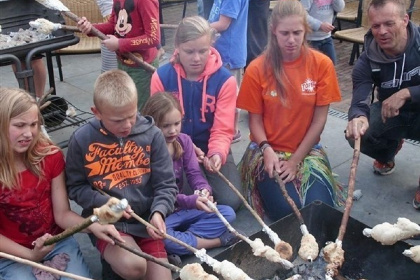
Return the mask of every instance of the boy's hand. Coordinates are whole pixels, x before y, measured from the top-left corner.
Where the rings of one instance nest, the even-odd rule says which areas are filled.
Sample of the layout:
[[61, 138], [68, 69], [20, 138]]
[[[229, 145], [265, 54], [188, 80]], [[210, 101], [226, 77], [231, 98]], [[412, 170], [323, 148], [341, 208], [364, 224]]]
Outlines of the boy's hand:
[[122, 238], [120, 234], [116, 229], [115, 226], [110, 224], [102, 225], [98, 223], [95, 223], [88, 227], [88, 228], [96, 237], [105, 241], [113, 245], [115, 245], [113, 238], [120, 242], [124, 243], [125, 242]]
[[51, 252], [55, 245], [55, 244], [50, 245], [48, 246], [44, 246], [45, 241], [50, 238], [52, 237], [52, 235], [47, 233], [42, 236], [36, 239], [32, 244], [34, 247], [32, 250], [31, 259], [32, 261], [39, 262], [50, 252]]
[[85, 18], [87, 17], [83, 17], [78, 21], [77, 25], [78, 29], [85, 34], [89, 34], [91, 32], [92, 24]]
[[166, 234], [166, 226], [163, 218], [161, 213], [157, 212], [154, 212], [150, 221], [150, 225], [151, 224], [159, 230], [159, 232], [154, 231], [152, 228], [148, 227], [147, 226], [147, 230], [150, 236], [154, 239], [162, 239], [165, 237], [162, 235]]
[[119, 39], [113, 35], [108, 35], [109, 38], [102, 41], [102, 44], [105, 45], [106, 48], [111, 51], [118, 51], [119, 47]]

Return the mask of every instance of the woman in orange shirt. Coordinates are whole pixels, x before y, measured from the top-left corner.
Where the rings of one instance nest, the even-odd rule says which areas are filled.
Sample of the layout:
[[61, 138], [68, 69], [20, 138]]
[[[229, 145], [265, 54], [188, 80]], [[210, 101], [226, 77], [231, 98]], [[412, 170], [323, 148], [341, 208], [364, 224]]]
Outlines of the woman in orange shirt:
[[272, 12], [268, 46], [263, 54], [250, 63], [244, 76], [237, 102], [237, 107], [248, 111], [251, 142], [245, 153], [241, 166], [242, 179], [250, 189], [251, 202], [261, 215], [265, 213], [271, 220], [276, 220], [289, 214], [293, 211], [284, 198], [274, 177], [276, 171], [285, 184], [288, 192], [299, 208], [316, 200], [320, 200], [330, 205], [337, 205], [340, 200], [339, 186], [335, 181], [326, 155], [319, 142], [327, 118], [329, 104], [341, 100], [337, 78], [333, 64], [327, 56], [308, 47], [305, 38], [309, 29], [306, 17], [306, 12], [298, 0], [280, 0]]

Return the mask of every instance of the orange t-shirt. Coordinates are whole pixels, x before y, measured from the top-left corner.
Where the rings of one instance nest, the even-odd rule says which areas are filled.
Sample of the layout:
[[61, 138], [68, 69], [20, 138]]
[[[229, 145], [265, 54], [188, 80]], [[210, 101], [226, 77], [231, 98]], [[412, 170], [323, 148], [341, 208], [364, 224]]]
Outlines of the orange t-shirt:
[[[285, 86], [287, 98], [287, 106], [283, 105], [277, 92], [274, 81], [268, 77], [264, 71], [264, 66], [265, 54], [254, 60], [247, 68], [242, 82], [237, 102], [237, 107], [246, 110], [251, 113], [262, 115], [265, 132], [268, 141], [274, 150], [294, 153], [303, 139], [310, 126], [314, 112], [316, 106], [323, 106], [341, 100], [340, 91], [334, 65], [328, 57], [312, 49], [307, 49], [296, 61], [283, 63], [285, 76]], [[250, 139], [253, 140], [252, 134]]]

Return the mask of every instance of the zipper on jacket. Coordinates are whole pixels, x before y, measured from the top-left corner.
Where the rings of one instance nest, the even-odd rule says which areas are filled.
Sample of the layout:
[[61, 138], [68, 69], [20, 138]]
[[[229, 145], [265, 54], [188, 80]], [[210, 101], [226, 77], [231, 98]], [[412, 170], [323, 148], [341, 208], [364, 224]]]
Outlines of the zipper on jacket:
[[123, 138], [118, 138], [120, 147], [123, 147], [124, 145], [124, 143]]

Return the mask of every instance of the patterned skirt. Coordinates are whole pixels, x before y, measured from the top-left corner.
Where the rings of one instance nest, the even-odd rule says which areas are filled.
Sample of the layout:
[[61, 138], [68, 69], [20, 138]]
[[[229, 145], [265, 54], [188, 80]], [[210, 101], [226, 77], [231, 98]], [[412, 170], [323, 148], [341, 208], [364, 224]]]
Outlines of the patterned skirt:
[[[316, 144], [312, 149], [299, 166], [296, 178], [292, 181], [300, 198], [302, 205], [304, 205], [306, 194], [311, 186], [309, 178], [312, 175], [332, 186], [332, 191], [330, 194], [335, 206], [340, 206], [344, 203], [346, 196], [343, 186], [337, 181], [333, 173], [326, 153], [320, 144]], [[261, 181], [264, 175], [264, 166], [263, 157], [258, 146], [255, 142], [250, 142], [238, 166], [245, 195], [252, 208], [262, 217], [264, 216], [264, 211], [260, 194], [256, 185], [258, 181]], [[275, 151], [280, 160], [288, 160], [292, 155], [292, 153]]]

